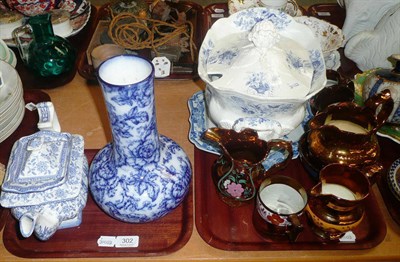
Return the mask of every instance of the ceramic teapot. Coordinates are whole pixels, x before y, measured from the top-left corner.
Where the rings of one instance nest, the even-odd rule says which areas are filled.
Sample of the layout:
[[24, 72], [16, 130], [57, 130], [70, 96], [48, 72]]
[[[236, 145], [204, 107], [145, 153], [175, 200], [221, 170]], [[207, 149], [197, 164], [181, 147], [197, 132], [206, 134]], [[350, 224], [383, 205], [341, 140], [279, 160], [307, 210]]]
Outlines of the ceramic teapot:
[[[267, 177], [286, 166], [291, 159], [293, 155], [291, 143], [286, 141], [277, 139], [275, 140], [266, 141], [259, 139], [256, 131], [250, 129], [246, 129], [240, 132], [228, 129], [210, 128], [203, 133], [203, 138], [212, 142], [218, 143], [223, 152], [220, 157], [214, 163], [212, 167], [212, 172], [213, 180], [222, 200], [229, 205], [234, 206], [238, 206], [249, 200], [253, 199], [262, 181]], [[275, 150], [285, 150], [284, 158], [274, 159], [274, 164], [266, 170], [262, 162]]]
[[359, 167], [364, 172], [373, 180], [373, 177], [381, 172], [383, 168], [379, 162], [380, 150], [376, 135], [377, 131], [385, 122], [393, 108], [393, 102], [389, 90], [385, 90], [368, 99], [363, 108], [352, 102], [344, 102], [328, 106], [326, 110], [317, 114], [309, 123], [310, 130], [307, 136], [308, 148], [311, 154], [320, 162], [322, 166], [333, 163], [341, 163]]
[[321, 170], [319, 183], [312, 188], [309, 193], [309, 201], [306, 210], [308, 216], [311, 222], [313, 231], [320, 237], [326, 240], [337, 240], [347, 232], [357, 227], [363, 219], [365, 209], [363, 203], [368, 196], [370, 191], [370, 184], [368, 179], [361, 171], [354, 167], [350, 167], [346, 165], [336, 163], [328, 165]]
[[395, 63], [395, 67], [391, 69], [377, 69], [370, 72], [366, 73], [366, 78], [364, 81], [362, 88], [362, 95], [364, 100], [366, 100], [370, 97], [380, 92], [385, 89], [389, 89], [394, 102], [394, 106], [392, 111], [389, 116], [387, 121], [391, 123], [400, 124], [400, 54], [395, 54], [391, 56]]

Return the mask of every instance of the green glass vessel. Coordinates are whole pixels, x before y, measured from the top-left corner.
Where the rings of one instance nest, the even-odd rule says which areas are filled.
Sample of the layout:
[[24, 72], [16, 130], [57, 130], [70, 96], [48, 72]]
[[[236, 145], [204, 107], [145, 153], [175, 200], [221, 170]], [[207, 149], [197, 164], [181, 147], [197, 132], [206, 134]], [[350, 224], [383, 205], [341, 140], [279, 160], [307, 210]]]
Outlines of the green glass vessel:
[[[50, 18], [50, 14], [41, 14], [30, 18], [27, 24], [14, 30], [13, 36], [16, 41], [22, 59], [25, 65], [35, 72], [35, 74], [45, 77], [52, 76], [57, 76], [73, 69], [76, 58], [76, 52], [74, 48], [67, 39], [61, 37], [54, 34]], [[33, 36], [31, 41], [27, 43], [23, 43], [21, 40], [22, 33], [27, 31]]]

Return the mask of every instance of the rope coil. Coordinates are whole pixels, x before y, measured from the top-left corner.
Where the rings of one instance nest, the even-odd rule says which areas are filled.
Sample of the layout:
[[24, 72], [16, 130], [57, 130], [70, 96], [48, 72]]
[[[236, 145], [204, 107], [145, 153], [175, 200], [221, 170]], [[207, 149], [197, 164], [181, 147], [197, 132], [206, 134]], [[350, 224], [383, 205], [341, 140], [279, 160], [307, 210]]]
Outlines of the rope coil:
[[127, 49], [138, 50], [149, 48], [153, 50], [158, 55], [157, 48], [165, 44], [182, 36], [186, 36], [189, 40], [189, 45], [192, 61], [194, 61], [194, 51], [196, 48], [193, 38], [193, 26], [191, 22], [187, 21], [183, 24], [175, 24], [140, 16], [137, 16], [131, 13], [125, 12], [113, 16], [108, 29], [108, 36], [117, 44], [122, 46]]

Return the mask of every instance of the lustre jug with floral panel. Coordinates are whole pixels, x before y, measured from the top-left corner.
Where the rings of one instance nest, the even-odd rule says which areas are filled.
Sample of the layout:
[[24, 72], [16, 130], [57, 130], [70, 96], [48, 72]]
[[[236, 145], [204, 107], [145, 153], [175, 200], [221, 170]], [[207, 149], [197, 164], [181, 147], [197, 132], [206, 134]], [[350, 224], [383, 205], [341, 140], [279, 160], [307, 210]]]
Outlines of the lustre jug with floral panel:
[[[257, 132], [251, 129], [245, 129], [239, 133], [230, 129], [210, 128], [203, 133], [203, 138], [209, 141], [216, 142], [222, 150], [222, 154], [214, 163], [212, 167], [212, 174], [214, 182], [221, 198], [224, 202], [231, 206], [239, 206], [253, 199], [259, 186], [264, 179], [278, 170], [285, 167], [293, 155], [291, 143], [286, 141], [277, 139], [268, 141], [262, 140], [258, 138]], [[275, 150], [283, 150], [284, 154], [271, 154], [273, 165], [268, 168], [265, 167], [264, 161], [270, 153]]]

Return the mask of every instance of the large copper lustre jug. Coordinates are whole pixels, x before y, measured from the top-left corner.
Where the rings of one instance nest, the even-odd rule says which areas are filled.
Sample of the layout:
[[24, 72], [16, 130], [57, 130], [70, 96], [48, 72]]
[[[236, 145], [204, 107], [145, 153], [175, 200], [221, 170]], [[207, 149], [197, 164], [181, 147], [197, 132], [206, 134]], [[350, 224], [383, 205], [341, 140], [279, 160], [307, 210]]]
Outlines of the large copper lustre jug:
[[308, 149], [313, 157], [318, 160], [321, 167], [333, 163], [339, 163], [354, 166], [360, 169], [372, 180], [375, 175], [380, 174], [383, 168], [379, 161], [380, 149], [376, 134], [380, 127], [385, 123], [393, 108], [393, 102], [389, 90], [385, 90], [369, 98], [366, 102], [363, 108], [352, 102], [344, 102], [329, 106], [324, 111], [317, 114], [309, 123], [310, 130], [307, 137]]

